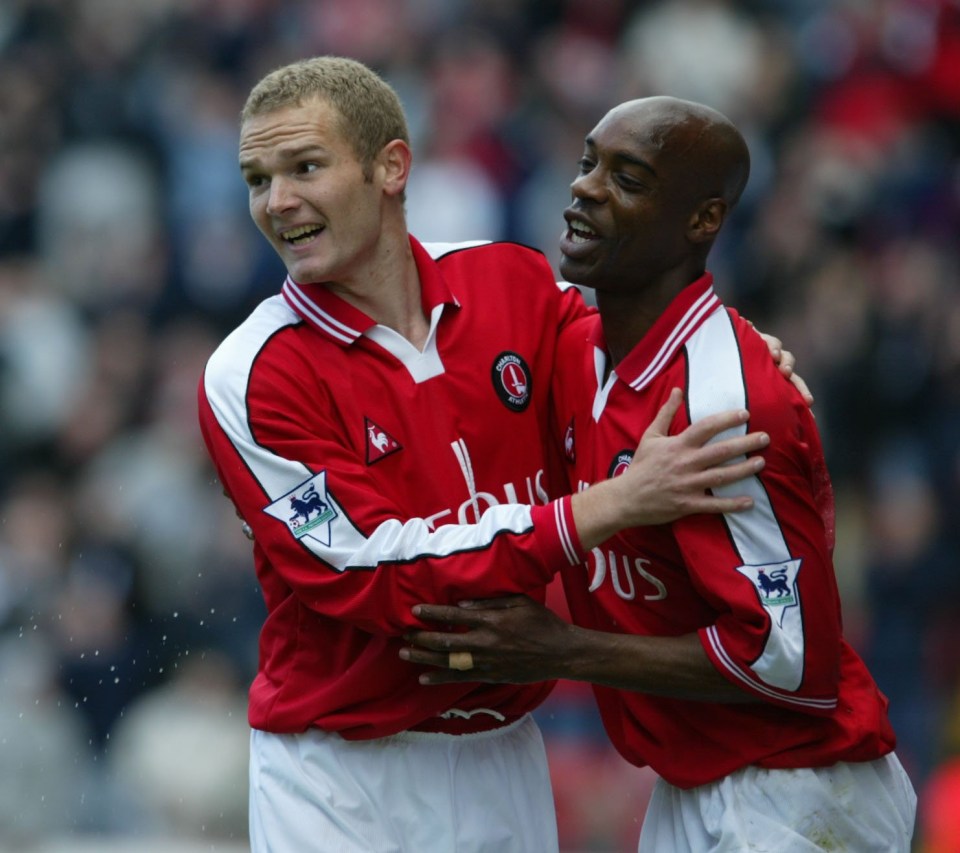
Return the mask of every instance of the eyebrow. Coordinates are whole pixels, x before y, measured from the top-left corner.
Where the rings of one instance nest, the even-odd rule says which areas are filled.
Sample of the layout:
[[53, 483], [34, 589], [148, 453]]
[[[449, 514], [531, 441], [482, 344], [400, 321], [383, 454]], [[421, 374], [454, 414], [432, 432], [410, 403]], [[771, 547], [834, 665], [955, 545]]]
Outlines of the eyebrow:
[[[620, 149], [614, 151], [614, 156], [630, 164], [644, 169], [649, 172], [652, 176], [657, 177], [657, 172], [649, 162], [627, 150]], [[595, 149], [596, 145], [594, 140], [591, 136], [587, 136], [584, 141], [588, 146]]]
[[[277, 151], [281, 159], [288, 160], [295, 159], [314, 152], [323, 153], [323, 148], [315, 144], [311, 143], [297, 147], [287, 148], [280, 147]], [[246, 158], [239, 158], [239, 169], [243, 171], [256, 168], [256, 159]]]

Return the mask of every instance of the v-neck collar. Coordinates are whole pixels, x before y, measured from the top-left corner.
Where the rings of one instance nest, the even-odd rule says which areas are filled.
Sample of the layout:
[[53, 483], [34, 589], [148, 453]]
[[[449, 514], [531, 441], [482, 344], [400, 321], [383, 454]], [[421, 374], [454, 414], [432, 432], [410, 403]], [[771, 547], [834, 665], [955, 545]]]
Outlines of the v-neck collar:
[[[351, 345], [361, 336], [372, 331], [379, 325], [363, 311], [351, 305], [324, 285], [320, 283], [300, 284], [287, 276], [281, 290], [282, 295], [290, 307], [306, 322], [310, 324], [330, 340], [344, 347]], [[437, 306], [448, 305], [459, 307], [459, 303], [448, 287], [436, 263], [414, 237], [409, 238], [420, 281], [421, 293], [421, 302], [425, 315], [429, 318], [435, 317]]]
[[668, 366], [676, 354], [711, 314], [722, 307], [722, 302], [714, 292], [712, 274], [707, 273], [683, 289], [671, 302], [652, 327], [606, 378], [605, 374], [608, 357], [601, 324], [597, 322], [592, 335], [592, 343], [600, 351], [594, 354], [597, 375], [598, 398], [602, 396], [601, 410], [608, 394], [617, 378], [637, 391], [643, 390]]

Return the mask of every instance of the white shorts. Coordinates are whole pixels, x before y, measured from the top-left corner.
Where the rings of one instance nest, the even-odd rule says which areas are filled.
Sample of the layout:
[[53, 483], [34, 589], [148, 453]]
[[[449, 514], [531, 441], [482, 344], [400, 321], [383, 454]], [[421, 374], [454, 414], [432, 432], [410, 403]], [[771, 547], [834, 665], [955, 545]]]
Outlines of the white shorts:
[[252, 853], [463, 853], [557, 853], [557, 826], [548, 766], [541, 733], [530, 715], [500, 729], [465, 735], [406, 732], [380, 739], [351, 741], [317, 730], [289, 736], [252, 730], [250, 756], [250, 832]]
[[639, 853], [658, 851], [701, 853], [731, 853], [748, 850], [758, 853], [810, 853], [826, 850], [847, 850], [859, 853], [910, 853], [916, 808], [916, 796], [910, 780], [893, 752], [872, 762], [837, 764], [826, 768], [770, 770], [750, 766], [712, 783], [684, 791], [659, 779], [655, 785], [641, 831]]

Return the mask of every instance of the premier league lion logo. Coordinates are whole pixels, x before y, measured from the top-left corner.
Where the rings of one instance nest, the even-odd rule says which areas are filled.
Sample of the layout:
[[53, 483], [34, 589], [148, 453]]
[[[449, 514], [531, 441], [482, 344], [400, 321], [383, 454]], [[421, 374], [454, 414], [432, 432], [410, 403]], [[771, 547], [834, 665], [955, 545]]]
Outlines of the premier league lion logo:
[[328, 546], [331, 540], [330, 524], [339, 516], [335, 501], [328, 495], [326, 485], [326, 472], [322, 471], [275, 500], [263, 510], [285, 524], [293, 536], [299, 540], [308, 536]]
[[754, 586], [761, 604], [770, 612], [771, 617], [782, 626], [785, 613], [790, 609], [799, 605], [799, 593], [797, 587], [797, 576], [801, 567], [801, 560], [795, 559], [764, 565], [745, 565], [737, 567], [737, 571], [749, 579]]
[[[328, 504], [321, 498], [314, 485], [312, 484], [301, 496], [291, 495], [290, 499], [291, 509], [295, 512], [288, 521], [293, 526], [299, 527], [301, 523], [309, 523], [311, 514], [315, 512], [320, 515], [328, 511]], [[302, 518], [302, 522], [298, 520]]]
[[771, 572], [769, 577], [763, 569], [758, 569], [757, 582], [765, 598], [772, 598], [775, 592], [778, 599], [788, 595], [792, 594], [787, 581], [787, 573], [785, 569], [777, 569]]

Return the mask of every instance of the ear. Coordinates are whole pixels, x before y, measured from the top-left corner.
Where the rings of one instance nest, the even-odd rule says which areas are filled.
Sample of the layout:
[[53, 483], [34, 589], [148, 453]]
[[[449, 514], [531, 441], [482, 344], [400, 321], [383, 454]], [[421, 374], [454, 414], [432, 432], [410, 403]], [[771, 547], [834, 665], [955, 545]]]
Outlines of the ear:
[[382, 170], [384, 192], [391, 196], [398, 196], [403, 194], [408, 180], [412, 163], [412, 153], [408, 144], [402, 140], [396, 139], [386, 144], [378, 156], [377, 165]]
[[691, 241], [697, 243], [710, 242], [714, 240], [721, 228], [728, 210], [727, 202], [719, 197], [714, 197], [704, 201], [697, 207], [688, 224], [688, 236]]

